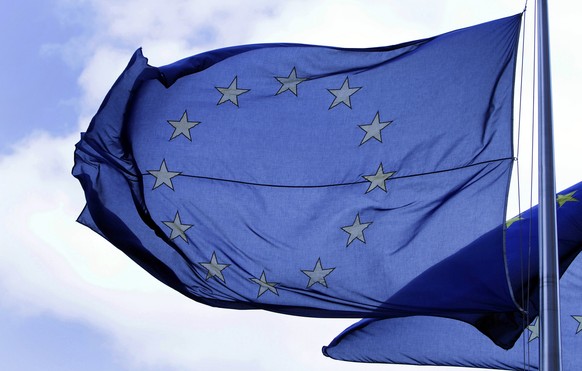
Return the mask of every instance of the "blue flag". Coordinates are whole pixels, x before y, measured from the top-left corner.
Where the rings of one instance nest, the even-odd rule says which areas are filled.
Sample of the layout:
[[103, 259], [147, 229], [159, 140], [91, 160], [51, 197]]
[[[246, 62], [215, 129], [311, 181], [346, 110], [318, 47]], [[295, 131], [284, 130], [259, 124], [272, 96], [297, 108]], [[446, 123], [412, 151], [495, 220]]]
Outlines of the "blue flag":
[[[497, 346], [474, 328], [463, 322], [444, 318], [420, 316], [386, 319], [365, 319], [344, 331], [328, 346], [324, 348], [324, 354], [335, 359], [362, 362], [475, 367], [518, 370], [538, 370], [539, 329], [538, 308], [538, 236], [537, 232], [538, 208], [536, 207], [508, 221], [505, 225], [487, 234], [469, 247], [476, 261], [486, 258], [487, 252], [492, 246], [491, 236], [506, 228], [506, 245], [509, 271], [517, 299], [528, 298], [524, 307], [528, 314], [523, 317], [521, 329], [525, 329], [513, 348], [505, 350]], [[560, 281], [560, 304], [564, 371], [579, 369], [582, 359], [580, 351], [582, 343], [582, 257], [576, 258], [582, 247], [582, 182], [559, 193], [557, 197], [557, 218], [560, 271], [563, 276]], [[530, 266], [531, 276], [529, 280], [527, 258], [531, 257]]]
[[[512, 162], [512, 111], [514, 70], [521, 14], [500, 20], [401, 45], [368, 49], [351, 49], [291, 44], [247, 45], [211, 51], [159, 68], [149, 66], [139, 49], [109, 93], [76, 148], [73, 174], [81, 181], [88, 202], [78, 221], [95, 230], [161, 281], [196, 301], [215, 306], [242, 309], [261, 308], [295, 315], [333, 317], [385, 316], [403, 313], [457, 315], [461, 313], [505, 312], [516, 310], [504, 275], [495, 278], [500, 286], [484, 295], [470, 292], [462, 278], [419, 301], [394, 296], [415, 279], [503, 221]], [[449, 293], [454, 300], [433, 300]]]

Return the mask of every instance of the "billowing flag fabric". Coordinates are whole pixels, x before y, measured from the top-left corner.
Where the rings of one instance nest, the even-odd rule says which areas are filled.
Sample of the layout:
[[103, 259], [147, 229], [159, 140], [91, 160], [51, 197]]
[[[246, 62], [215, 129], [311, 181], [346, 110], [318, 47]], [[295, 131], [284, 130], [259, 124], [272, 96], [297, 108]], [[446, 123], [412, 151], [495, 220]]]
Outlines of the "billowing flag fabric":
[[[515, 60], [521, 14], [500, 20], [401, 45], [368, 49], [350, 49], [294, 44], [249, 45], [211, 51], [159, 68], [149, 66], [139, 49], [106, 98], [76, 147], [73, 174], [81, 181], [88, 203], [78, 220], [99, 233], [160, 280], [192, 299], [214, 306], [243, 309], [259, 308], [303, 316], [344, 317], [383, 316], [401, 313], [457, 314], [516, 310], [504, 275], [496, 278], [502, 285], [487, 293], [469, 291], [463, 278], [420, 300], [389, 299], [421, 274], [503, 221], [512, 160], [512, 109]], [[455, 300], [434, 300], [448, 295]]]
[[[420, 316], [386, 319], [365, 319], [344, 331], [328, 346], [324, 348], [324, 354], [335, 359], [362, 362], [475, 367], [517, 370], [538, 370], [539, 329], [538, 308], [538, 237], [537, 233], [538, 211], [536, 207], [506, 222], [506, 247], [510, 263], [509, 270], [516, 289], [520, 281], [526, 283], [528, 274], [527, 258], [531, 257], [530, 268], [533, 273], [529, 285], [529, 304], [523, 308], [529, 313], [523, 319], [524, 331], [511, 349], [505, 350], [497, 346], [474, 328], [463, 322], [444, 318]], [[578, 370], [582, 364], [581, 352], [582, 340], [582, 257], [578, 256], [582, 246], [582, 182], [559, 193], [557, 197], [557, 220], [561, 278], [560, 283], [560, 299], [563, 370]], [[475, 260], [482, 258], [492, 242], [485, 236], [474, 243], [483, 246], [482, 254], [474, 254]], [[524, 262], [520, 268], [518, 261]], [[501, 225], [498, 230], [505, 229]]]

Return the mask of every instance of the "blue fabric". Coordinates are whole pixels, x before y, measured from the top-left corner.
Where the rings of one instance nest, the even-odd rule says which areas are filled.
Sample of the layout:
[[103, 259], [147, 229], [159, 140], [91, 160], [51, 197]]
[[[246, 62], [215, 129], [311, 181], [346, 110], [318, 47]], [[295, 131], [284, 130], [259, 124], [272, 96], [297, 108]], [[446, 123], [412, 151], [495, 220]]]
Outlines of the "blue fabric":
[[[509, 272], [517, 296], [529, 292], [528, 316], [522, 319], [521, 329], [530, 325], [510, 350], [503, 350], [466, 323], [450, 319], [422, 316], [379, 320], [375, 319], [363, 320], [343, 332], [324, 350], [325, 354], [336, 359], [353, 361], [426, 365], [440, 365], [519, 370], [527, 369], [538, 370], [538, 340], [532, 327], [537, 324], [539, 291], [538, 260], [538, 207], [522, 213], [520, 220], [514, 220], [506, 230], [506, 244]], [[560, 285], [562, 338], [564, 370], [575, 370], [580, 368], [581, 359], [579, 350], [582, 345], [582, 300], [582, 257], [576, 258], [582, 247], [582, 182], [559, 193], [557, 213], [558, 240], [561, 278]], [[487, 252], [496, 241], [489, 238], [505, 228], [501, 225], [497, 230], [490, 232], [468, 247], [477, 263], [488, 259]], [[530, 255], [531, 278], [527, 279], [527, 261]], [[489, 279], [485, 274], [480, 279]], [[478, 274], [472, 279], [479, 279]]]
[[[106, 98], [77, 147], [73, 172], [84, 188], [87, 204], [78, 221], [98, 232], [160, 280], [194, 300], [214, 306], [244, 309], [259, 308], [297, 315], [331, 317], [381, 317], [403, 313], [458, 315], [463, 313], [504, 312], [516, 310], [504, 272], [495, 278], [495, 290], [473, 292], [459, 275], [451, 271], [446, 285], [427, 298], [391, 298], [427, 271], [503, 221], [512, 162], [512, 111], [514, 68], [521, 15], [514, 16], [431, 38], [384, 48], [352, 49], [290, 44], [247, 45], [208, 52], [160, 68], [150, 67], [139, 49]], [[433, 300], [435, 296], [451, 295], [455, 300]], [[501, 249], [490, 252], [502, 260]]]

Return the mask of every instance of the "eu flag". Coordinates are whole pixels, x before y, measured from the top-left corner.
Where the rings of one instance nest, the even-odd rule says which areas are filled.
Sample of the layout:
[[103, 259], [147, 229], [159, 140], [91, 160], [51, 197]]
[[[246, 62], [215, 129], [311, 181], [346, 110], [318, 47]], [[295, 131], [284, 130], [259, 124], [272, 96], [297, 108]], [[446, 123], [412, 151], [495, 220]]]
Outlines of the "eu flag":
[[96, 231], [160, 280], [194, 300], [214, 306], [243, 309], [260, 308], [297, 315], [331, 317], [384, 316], [402, 312], [444, 314], [514, 310], [514, 304], [506, 285], [485, 298], [470, 294], [462, 280], [440, 288], [438, 295], [456, 297], [455, 302], [426, 300], [390, 304], [390, 298], [423, 273], [503, 221], [512, 160], [512, 112], [514, 68], [521, 15], [514, 16], [402, 45], [365, 49], [351, 49], [295, 44], [267, 44], [240, 46], [206, 52], [160, 68], [149, 66], [139, 49], [106, 98], [76, 147], [73, 174], [81, 181], [88, 203], [78, 220]]
[[[517, 300], [521, 301], [524, 311], [523, 316], [515, 312], [517, 326], [513, 331], [519, 338], [511, 349], [505, 350], [497, 346], [474, 328], [463, 322], [444, 318], [419, 316], [385, 319], [364, 319], [346, 330], [324, 349], [325, 354], [335, 359], [363, 362], [475, 367], [510, 370], [537, 370], [539, 350], [539, 313], [538, 238], [537, 230], [538, 211], [537, 206], [510, 220], [471, 244], [471, 254], [475, 261], [483, 261], [495, 242], [490, 237], [505, 230], [508, 268], [508, 276]], [[561, 279], [560, 284], [560, 303], [563, 364], [564, 370], [579, 369], [582, 360], [580, 350], [582, 346], [582, 308], [580, 304], [582, 289], [582, 257], [578, 255], [582, 247], [582, 182], [557, 194], [557, 221]], [[486, 274], [481, 279], [489, 279]]]

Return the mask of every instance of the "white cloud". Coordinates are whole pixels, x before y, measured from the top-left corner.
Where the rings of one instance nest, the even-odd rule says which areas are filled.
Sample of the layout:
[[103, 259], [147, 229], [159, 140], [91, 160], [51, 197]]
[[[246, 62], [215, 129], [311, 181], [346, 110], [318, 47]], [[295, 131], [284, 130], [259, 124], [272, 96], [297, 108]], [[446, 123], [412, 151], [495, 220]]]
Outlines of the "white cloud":
[[202, 44], [217, 40], [234, 40], [244, 38], [248, 30], [252, 29], [252, 25], [271, 13], [274, 7], [275, 2], [265, 1], [255, 1], [242, 4], [235, 0], [230, 0], [218, 2], [210, 2], [179, 0], [164, 1], [148, 0], [132, 0], [121, 2], [112, 0], [106, 1], [93, 1], [93, 5], [99, 16], [104, 19], [103, 30], [108, 38], [112, 38], [121, 41], [131, 41], [147, 39], [155, 39], [161, 36], [166, 38], [187, 40]]
[[396, 0], [320, 0], [315, 2], [307, 0], [293, 0], [279, 3], [272, 16], [254, 24], [254, 31], [245, 42], [292, 42], [349, 47], [371, 47], [388, 45], [432, 36], [459, 28], [513, 14], [522, 11], [514, 5], [502, 0], [491, 1], [485, 6], [476, 1], [454, 1], [413, 0], [404, 2]]

